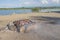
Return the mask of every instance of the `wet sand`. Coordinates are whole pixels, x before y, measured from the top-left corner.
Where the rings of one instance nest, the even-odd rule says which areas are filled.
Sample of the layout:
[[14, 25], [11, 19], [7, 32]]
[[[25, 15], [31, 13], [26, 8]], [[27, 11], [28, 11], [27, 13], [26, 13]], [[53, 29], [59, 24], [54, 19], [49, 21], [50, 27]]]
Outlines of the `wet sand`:
[[2, 31], [0, 33], [0, 40], [60, 40], [60, 24], [46, 24], [46, 22], [43, 22], [42, 20], [42, 22], [31, 25], [28, 25], [28, 32], [24, 33], [19, 33], [12, 31], [8, 30]]
[[[18, 33], [13, 31], [10, 31], [10, 30], [4, 30], [4, 31], [0, 31], [0, 40], [60, 40], [60, 21], [59, 20], [60, 20], [59, 16], [57, 16], [59, 19], [56, 20], [56, 16], [55, 17], [53, 16], [55, 18], [51, 18], [52, 17], [51, 15], [53, 14], [50, 15], [49, 17], [50, 17], [50, 18], [45, 17], [46, 15], [44, 16], [44, 19], [47, 19], [47, 20], [44, 20], [42, 19], [43, 20], [31, 19], [32, 21], [37, 22], [35, 24], [29, 24], [29, 25], [27, 25], [28, 28], [27, 29], [28, 32], [25, 33]], [[12, 20], [17, 18], [18, 19], [18, 17], [15, 16], [16, 18], [14, 18], [14, 17], [10, 20], [9, 18], [6, 17], [5, 20], [1, 19], [2, 21], [0, 22], [1, 28], [4, 26], [9, 22]], [[50, 21], [53, 20], [54, 22], [57, 22], [55, 24], [51, 24]], [[33, 16], [32, 14], [31, 16]], [[35, 14], [34, 16], [36, 16]], [[47, 20], [49, 20], [48, 22]], [[20, 18], [20, 16], [19, 17]], [[22, 14], [21, 14], [22, 15]], [[55, 14], [54, 14], [55, 15]], [[60, 14], [59, 14], [60, 15]], [[9, 17], [9, 16], [8, 17]], [[11, 16], [12, 17], [12, 16]], [[4, 18], [4, 17], [3, 18]], [[22, 18], [22, 17], [21, 17]], [[25, 18], [25, 17], [24, 17]]]

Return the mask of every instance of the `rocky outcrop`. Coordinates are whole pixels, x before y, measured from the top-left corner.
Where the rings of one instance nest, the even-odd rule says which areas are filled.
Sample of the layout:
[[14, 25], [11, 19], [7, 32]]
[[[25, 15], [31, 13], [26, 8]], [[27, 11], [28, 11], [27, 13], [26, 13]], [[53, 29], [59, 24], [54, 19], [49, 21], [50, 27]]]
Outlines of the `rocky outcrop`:
[[25, 29], [24, 25], [29, 25], [27, 24], [35, 23], [28, 19], [24, 19], [22, 20], [18, 20], [8, 23], [7, 26], [9, 30], [14, 31], [20, 32], [21, 31], [25, 32], [25, 30], [23, 29]]

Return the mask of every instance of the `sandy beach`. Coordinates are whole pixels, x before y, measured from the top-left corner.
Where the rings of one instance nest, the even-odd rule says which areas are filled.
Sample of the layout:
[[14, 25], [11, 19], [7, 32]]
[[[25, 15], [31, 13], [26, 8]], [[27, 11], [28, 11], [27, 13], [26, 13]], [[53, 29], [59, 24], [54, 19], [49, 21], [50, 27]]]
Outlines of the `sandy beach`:
[[[44, 21], [40, 21], [40, 22], [33, 25], [29, 25], [31, 26], [31, 28], [36, 28], [32, 30], [34, 30], [34, 31], [26, 33], [19, 33], [8, 30], [9, 31], [4, 30], [6, 31], [1, 31], [0, 34], [0, 40], [60, 40], [60, 30], [59, 32], [60, 28], [60, 24], [54, 24], [56, 25], [52, 24], [48, 24], [50, 23], [46, 24]], [[38, 16], [51, 17], [52, 19], [52, 17], [56, 18], [60, 18], [60, 14], [58, 13], [28, 13], [24, 14], [18, 14], [6, 15], [2, 15], [4, 16], [0, 15], [0, 30], [2, 27], [6, 27], [6, 25], [10, 22], [17, 20], [24, 19], [30, 19], [31, 16]], [[30, 29], [30, 30], [31, 30], [32, 29]]]

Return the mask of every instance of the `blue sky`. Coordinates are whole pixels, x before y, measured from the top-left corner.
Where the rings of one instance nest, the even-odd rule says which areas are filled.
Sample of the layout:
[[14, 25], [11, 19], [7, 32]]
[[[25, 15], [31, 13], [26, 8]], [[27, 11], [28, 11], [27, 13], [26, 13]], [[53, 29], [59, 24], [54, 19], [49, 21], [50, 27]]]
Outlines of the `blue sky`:
[[60, 6], [60, 0], [0, 0], [0, 8], [8, 8], [21, 7], [42, 7], [55, 6]]

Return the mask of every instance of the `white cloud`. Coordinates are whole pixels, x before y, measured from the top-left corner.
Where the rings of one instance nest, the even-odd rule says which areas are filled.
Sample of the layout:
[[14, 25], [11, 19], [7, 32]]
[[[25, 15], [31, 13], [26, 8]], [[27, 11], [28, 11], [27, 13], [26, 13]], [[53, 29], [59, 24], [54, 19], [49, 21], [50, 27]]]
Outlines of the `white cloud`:
[[32, 4], [38, 4], [38, 2], [23, 2], [23, 4], [27, 5]]
[[59, 0], [52, 0], [52, 2], [57, 3], [59, 3]]
[[31, 2], [24, 2], [24, 4], [29, 5], [27, 4], [31, 4]]
[[3, 7], [6, 8], [13, 7], [17, 7], [17, 5], [13, 4], [0, 4], [0, 7], [3, 8]]
[[42, 0], [41, 3], [44, 4], [48, 4], [48, 1], [46, 0]]

